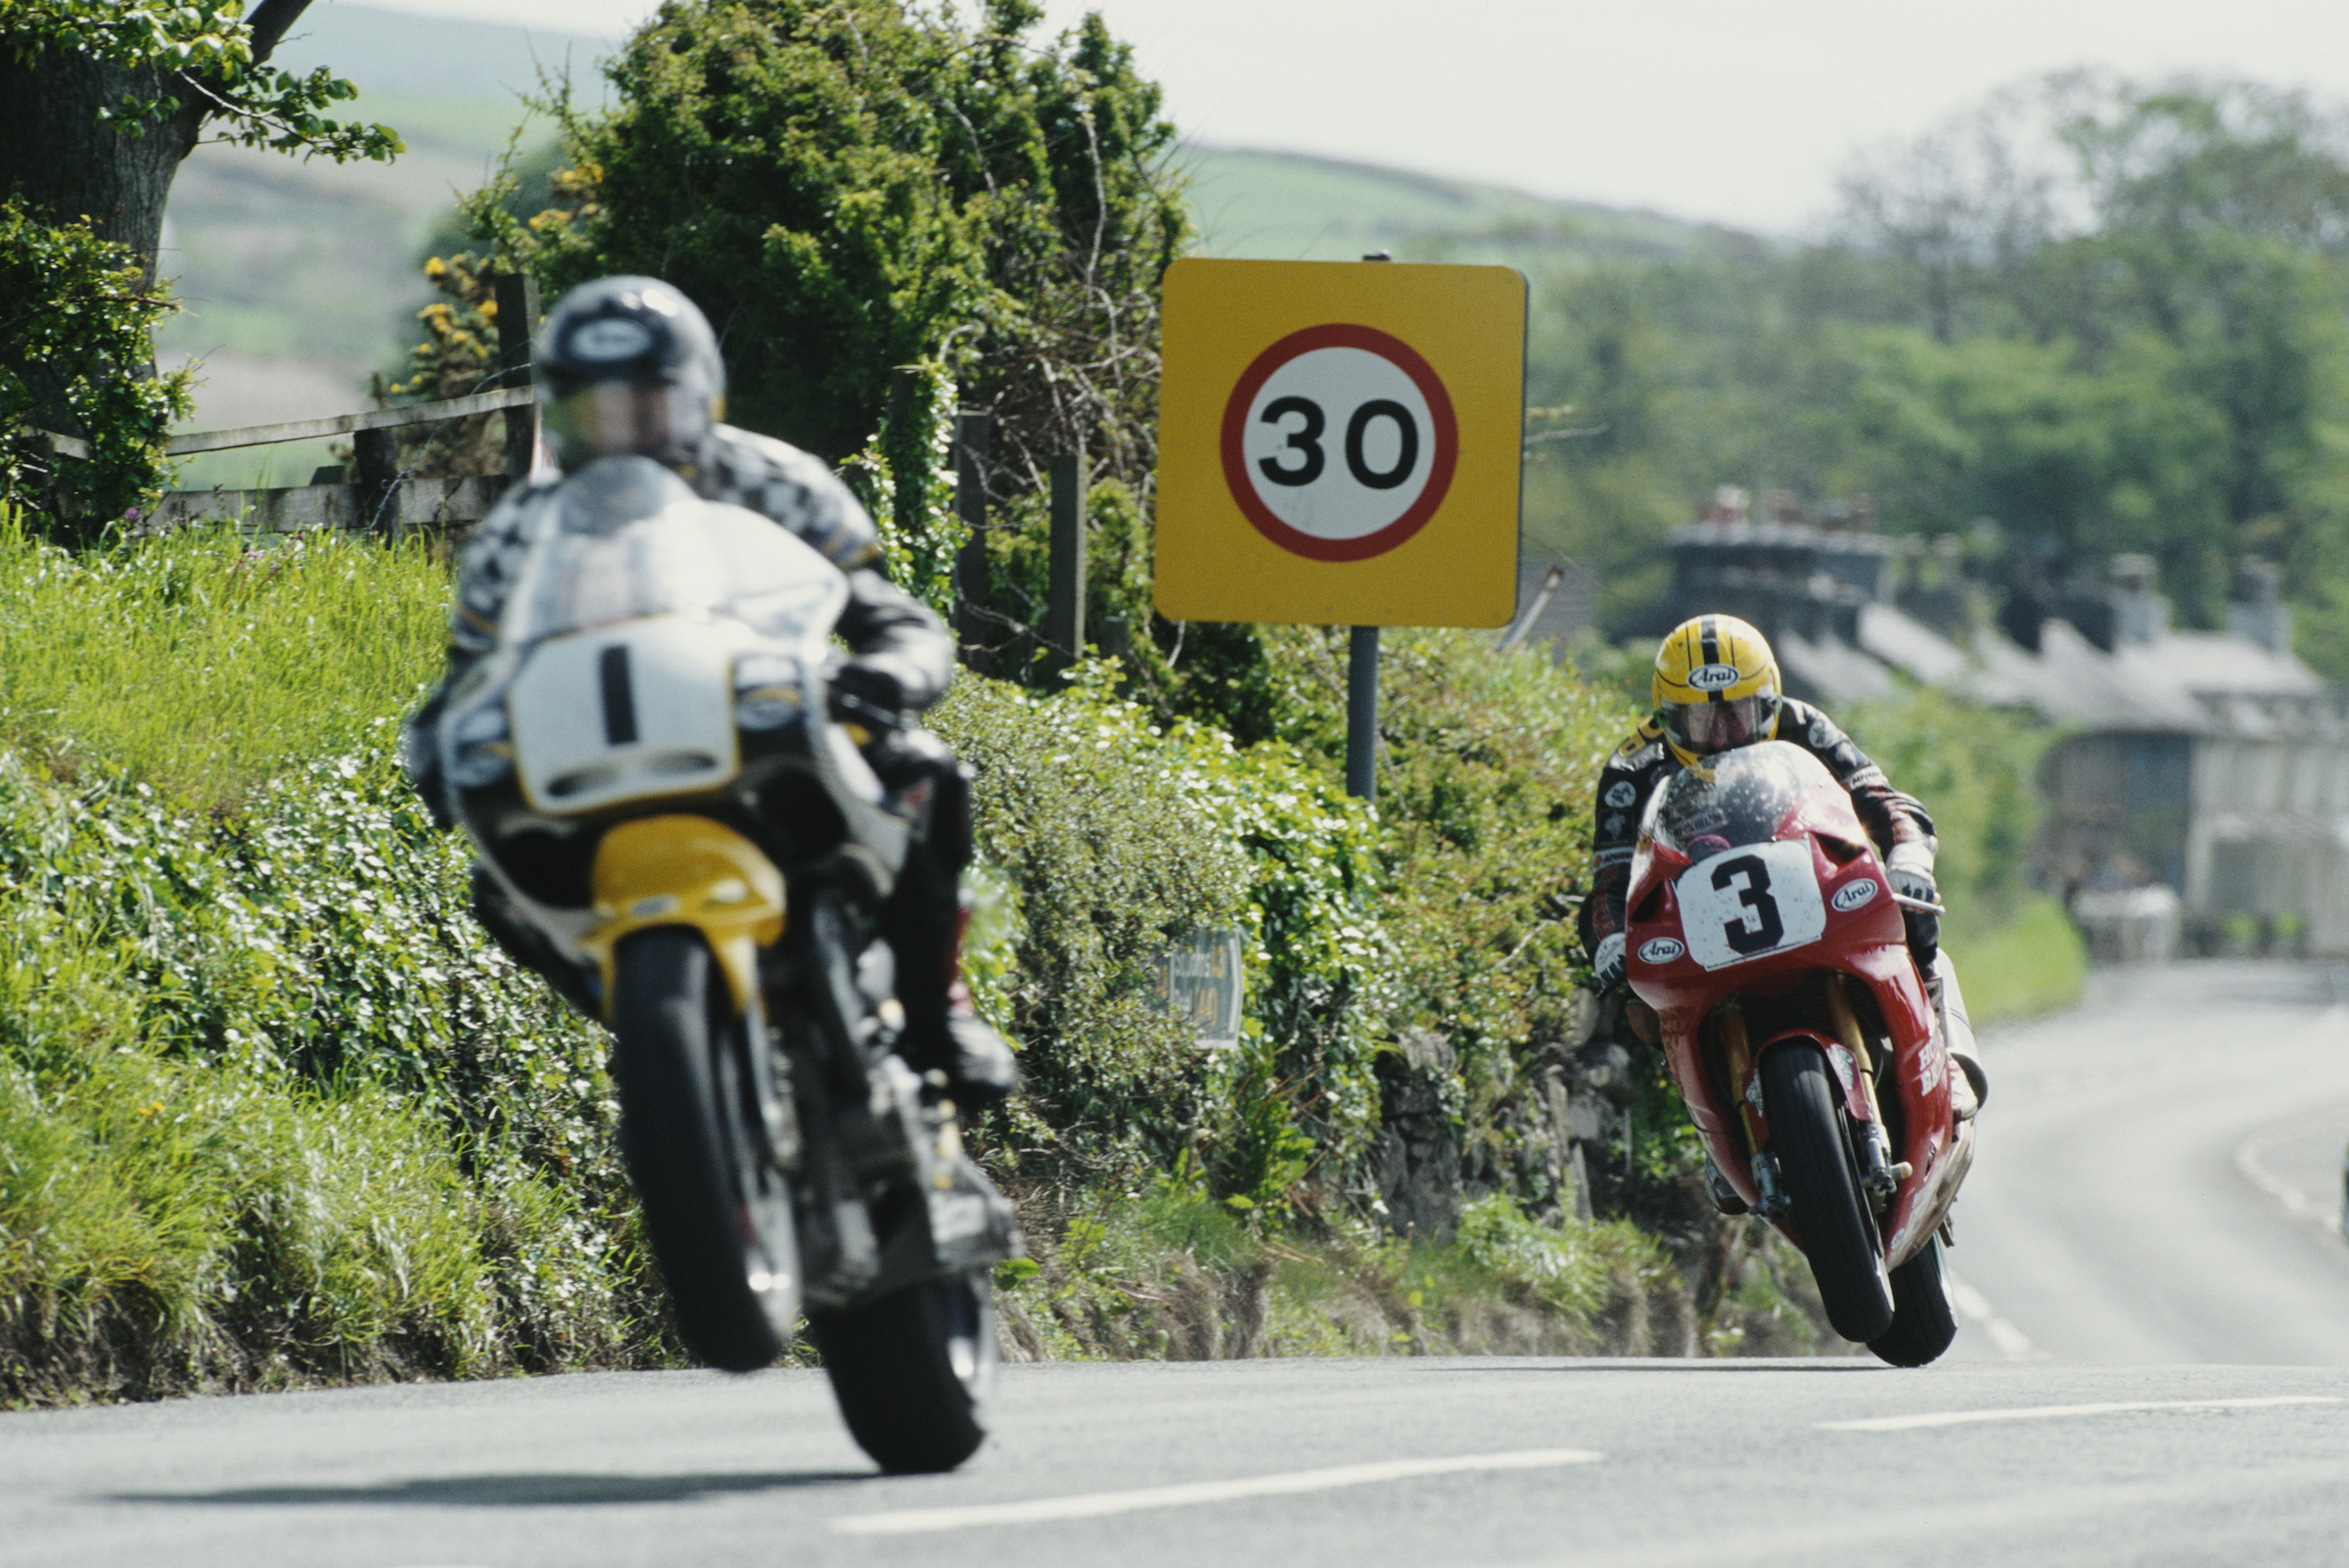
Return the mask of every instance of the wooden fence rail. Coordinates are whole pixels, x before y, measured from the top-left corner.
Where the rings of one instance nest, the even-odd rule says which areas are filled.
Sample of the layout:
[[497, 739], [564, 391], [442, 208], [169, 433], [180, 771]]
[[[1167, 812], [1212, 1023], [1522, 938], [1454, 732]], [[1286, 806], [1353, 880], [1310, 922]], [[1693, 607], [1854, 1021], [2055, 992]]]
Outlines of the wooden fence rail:
[[[523, 332], [499, 334], [498, 368], [492, 378], [509, 386], [451, 399], [308, 420], [184, 434], [166, 438], [164, 454], [173, 457], [348, 435], [354, 438], [348, 482], [261, 488], [169, 490], [136, 531], [156, 533], [207, 518], [234, 522], [247, 533], [290, 533], [329, 528], [397, 534], [418, 528], [447, 529], [480, 521], [510, 484], [527, 478], [536, 457], [536, 419], [508, 419], [503, 475], [412, 479], [400, 473], [393, 430], [528, 407], [533, 400], [530, 331], [539, 318], [536, 280], [507, 273], [494, 279], [498, 321], [523, 325]], [[79, 438], [37, 430], [58, 455], [87, 461], [91, 449]]]

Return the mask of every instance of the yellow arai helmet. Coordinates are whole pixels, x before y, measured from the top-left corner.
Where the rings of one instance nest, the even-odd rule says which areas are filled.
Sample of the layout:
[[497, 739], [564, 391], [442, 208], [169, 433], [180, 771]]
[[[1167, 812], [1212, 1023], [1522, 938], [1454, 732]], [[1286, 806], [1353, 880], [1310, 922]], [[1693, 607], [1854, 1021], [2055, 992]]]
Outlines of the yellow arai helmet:
[[1652, 687], [1657, 718], [1673, 755], [1683, 766], [1700, 767], [1705, 758], [1735, 747], [1773, 737], [1779, 715], [1780, 673], [1768, 642], [1754, 625], [1730, 616], [1705, 615], [1684, 622], [1665, 638], [1655, 660]]

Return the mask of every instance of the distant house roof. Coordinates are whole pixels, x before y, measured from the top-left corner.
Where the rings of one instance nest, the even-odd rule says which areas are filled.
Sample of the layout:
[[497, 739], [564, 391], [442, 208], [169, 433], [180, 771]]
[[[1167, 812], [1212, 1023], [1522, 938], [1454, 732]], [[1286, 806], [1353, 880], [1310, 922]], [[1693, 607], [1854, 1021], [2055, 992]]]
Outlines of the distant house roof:
[[1828, 634], [1814, 640], [1790, 631], [1781, 633], [1773, 645], [1790, 687], [1809, 692], [1829, 705], [1879, 699], [1895, 695], [1898, 688], [1892, 673], [1883, 663]]

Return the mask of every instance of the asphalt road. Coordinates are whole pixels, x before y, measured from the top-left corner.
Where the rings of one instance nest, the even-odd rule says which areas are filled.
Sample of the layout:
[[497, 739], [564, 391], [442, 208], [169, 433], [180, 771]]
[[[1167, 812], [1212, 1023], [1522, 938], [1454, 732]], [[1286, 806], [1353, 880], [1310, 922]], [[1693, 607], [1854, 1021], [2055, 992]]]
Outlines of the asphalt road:
[[1981, 1124], [1977, 1161], [1956, 1211], [1951, 1268], [1962, 1286], [1960, 1356], [2154, 1364], [2220, 1362], [2349, 1366], [2349, 1248], [2340, 1235], [2343, 1145], [2349, 1144], [2349, 969], [2311, 965], [2207, 963], [2099, 974], [2089, 1006], [2044, 1023], [1989, 1034], [1983, 1045], [1994, 1092]]
[[841, 1429], [819, 1375], [616, 1374], [0, 1414], [0, 1568], [129, 1564], [431, 1568], [720, 1563], [1305, 1564], [2179, 1563], [2349, 1563], [2349, 1252], [2332, 1232], [2340, 1143], [2349, 1135], [2349, 1019], [2326, 971], [2213, 966], [2122, 979], [2099, 1008], [1993, 1038], [1994, 1096], [1953, 1260], [1978, 1312], [1956, 1357], [1914, 1372], [1862, 1360], [1736, 1363], [1454, 1360], [1010, 1367], [995, 1441], [955, 1476], [877, 1478]]

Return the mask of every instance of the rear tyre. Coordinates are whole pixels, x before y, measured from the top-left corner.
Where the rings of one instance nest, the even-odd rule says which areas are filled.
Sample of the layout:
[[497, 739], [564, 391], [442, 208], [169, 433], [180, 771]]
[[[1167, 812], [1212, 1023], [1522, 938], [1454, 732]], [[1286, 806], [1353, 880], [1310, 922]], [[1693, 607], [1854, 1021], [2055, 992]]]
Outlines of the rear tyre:
[[623, 941], [616, 957], [615, 1072], [622, 1107], [621, 1142], [626, 1166], [644, 1211], [647, 1231], [683, 1337], [698, 1359], [722, 1369], [745, 1372], [768, 1364], [784, 1347], [796, 1309], [798, 1263], [790, 1192], [759, 1135], [747, 1050], [766, 1048], [735, 1011], [713, 955], [697, 931], [664, 926]]
[[1889, 1274], [1896, 1314], [1890, 1331], [1869, 1343], [1870, 1352], [1890, 1365], [1920, 1366], [1940, 1358], [1953, 1342], [1958, 1328], [1948, 1296], [1942, 1243], [1937, 1235], [1926, 1247]]
[[1814, 1046], [1790, 1043], [1772, 1050], [1764, 1058], [1761, 1077], [1773, 1147], [1791, 1205], [1791, 1214], [1832, 1327], [1846, 1339], [1871, 1344], [1893, 1327], [1895, 1307], [1872, 1222], [1864, 1203], [1823, 1054]]
[[987, 1435], [998, 1361], [990, 1269], [917, 1283], [852, 1309], [810, 1314], [809, 1325], [846, 1422], [856, 1442], [884, 1470], [896, 1473], [935, 1473], [952, 1469], [977, 1450]]

